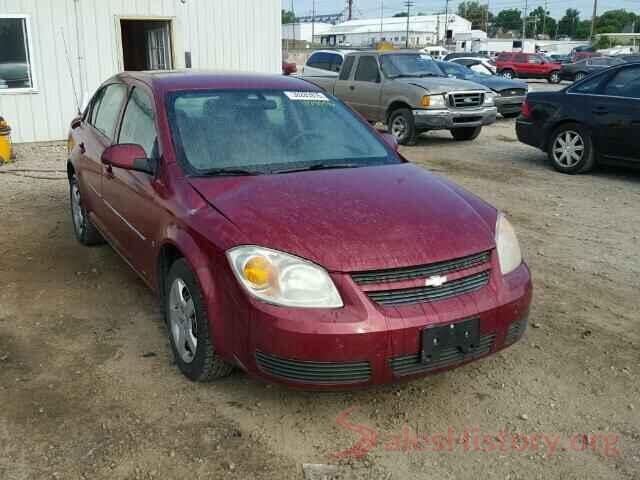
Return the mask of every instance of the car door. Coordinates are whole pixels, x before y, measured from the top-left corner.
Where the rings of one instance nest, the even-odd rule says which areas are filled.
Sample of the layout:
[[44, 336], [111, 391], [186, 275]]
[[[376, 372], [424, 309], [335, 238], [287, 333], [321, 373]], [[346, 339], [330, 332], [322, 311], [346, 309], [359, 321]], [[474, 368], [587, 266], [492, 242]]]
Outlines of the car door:
[[382, 118], [380, 103], [382, 91], [382, 78], [377, 59], [375, 55], [360, 55], [358, 57], [353, 78], [347, 85], [340, 85], [340, 89], [335, 93], [354, 109], [360, 113], [369, 121], [377, 121]]
[[640, 64], [617, 70], [606, 82], [601, 89], [601, 95], [595, 95], [592, 99], [592, 111], [595, 125], [594, 132], [596, 147], [602, 155], [608, 158], [617, 160], [634, 161], [640, 160]]
[[[153, 241], [156, 223], [162, 214], [156, 201], [158, 188], [162, 188], [155, 176], [147, 173], [121, 169], [116, 167], [105, 168], [102, 187], [104, 202], [113, 215], [112, 221], [119, 227], [112, 229], [118, 245], [122, 246], [121, 253], [125, 255], [131, 264], [144, 278], [148, 278], [153, 269], [156, 247]], [[136, 144], [141, 146], [153, 165], [159, 166], [161, 154], [158, 146], [155, 109], [152, 95], [143, 84], [133, 83], [122, 115], [117, 140], [118, 144]]]
[[539, 78], [546, 77], [547, 73], [546, 71], [545, 62], [540, 55], [527, 55], [526, 71], [528, 76], [534, 78]]
[[102, 154], [107, 147], [112, 144], [119, 115], [126, 96], [127, 86], [121, 83], [114, 83], [103, 86], [94, 98], [92, 108], [90, 112], [83, 140], [79, 147], [83, 154], [85, 160], [83, 169], [86, 174], [86, 186], [92, 196], [91, 214], [92, 220], [102, 232], [108, 235], [112, 228], [110, 221], [110, 214], [103, 201], [102, 186], [104, 167], [101, 160]]
[[515, 54], [513, 58], [513, 63], [512, 65], [518, 76], [527, 77], [531, 77], [531, 68], [528, 62], [528, 56], [524, 54]]

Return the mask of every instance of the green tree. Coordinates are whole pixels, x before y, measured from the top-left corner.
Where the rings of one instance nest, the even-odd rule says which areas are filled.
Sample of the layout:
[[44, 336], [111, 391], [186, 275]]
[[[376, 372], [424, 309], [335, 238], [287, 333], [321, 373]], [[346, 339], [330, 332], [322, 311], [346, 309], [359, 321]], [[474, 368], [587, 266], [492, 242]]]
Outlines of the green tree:
[[558, 23], [558, 36], [564, 36], [575, 37], [576, 35], [577, 27], [580, 21], [580, 13], [577, 9], [570, 8], [566, 10], [565, 14]]
[[406, 11], [402, 11], [404, 12], [399, 12], [394, 14], [393, 17], [398, 17], [396, 18], [403, 17], [407, 17], [408, 15]]
[[281, 9], [281, 23], [284, 24], [295, 23], [296, 17], [294, 12], [292, 11], [288, 11], [283, 9], [282, 11]]
[[487, 5], [481, 5], [477, 0], [468, 0], [460, 3], [458, 6], [457, 14], [462, 17], [470, 21], [472, 29], [480, 29], [487, 30], [487, 24], [492, 22], [494, 16], [488, 10]]
[[520, 32], [522, 27], [522, 22], [521, 11], [518, 9], [506, 9], [501, 11], [496, 15], [493, 23], [495, 28], [506, 32], [507, 31], [514, 30]]
[[[541, 34], [545, 34], [552, 38], [555, 35], [557, 22], [553, 17], [549, 16], [549, 12], [545, 11], [543, 7], [538, 7], [530, 13], [529, 19], [530, 21], [527, 26], [527, 31], [530, 33]], [[533, 25], [530, 23], [534, 21]]]
[[622, 9], [618, 9], [616, 10], [612, 10], [606, 11], [600, 16], [596, 18], [596, 33], [619, 33], [626, 30], [631, 31], [632, 25], [640, 23], [640, 16]]

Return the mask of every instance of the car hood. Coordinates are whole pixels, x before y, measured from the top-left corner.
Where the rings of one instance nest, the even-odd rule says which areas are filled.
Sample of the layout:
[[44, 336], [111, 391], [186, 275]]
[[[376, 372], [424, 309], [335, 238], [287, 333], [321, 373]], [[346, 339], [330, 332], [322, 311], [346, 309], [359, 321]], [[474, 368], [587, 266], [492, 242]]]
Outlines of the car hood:
[[498, 76], [484, 76], [480, 75], [476, 77], [474, 76], [472, 81], [479, 84], [483, 85], [497, 92], [512, 89], [522, 89], [527, 90], [527, 84], [521, 81], [508, 79]]
[[480, 90], [487, 90], [476, 83], [464, 80], [446, 77], [426, 77], [424, 78], [400, 78], [395, 80], [398, 81], [423, 88], [432, 94], [447, 93], [457, 91]]
[[212, 206], [228, 218], [242, 233], [236, 244], [253, 244], [291, 253], [310, 260], [332, 271], [353, 271], [399, 267], [429, 263], [455, 258], [490, 249], [494, 246], [495, 210], [474, 196], [420, 168], [409, 164], [314, 171], [285, 174], [235, 177], [191, 178], [190, 183]]

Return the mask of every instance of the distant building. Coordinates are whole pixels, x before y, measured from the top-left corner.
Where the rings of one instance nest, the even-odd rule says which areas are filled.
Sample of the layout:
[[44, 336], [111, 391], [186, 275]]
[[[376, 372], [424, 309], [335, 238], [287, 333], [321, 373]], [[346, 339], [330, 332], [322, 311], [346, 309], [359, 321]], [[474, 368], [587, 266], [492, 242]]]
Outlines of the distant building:
[[455, 45], [457, 35], [471, 32], [471, 22], [455, 14], [426, 15], [414, 16], [409, 18], [409, 27], [407, 36], [407, 17], [398, 17], [374, 18], [348, 21], [334, 25], [327, 31], [322, 33], [316, 32], [315, 42], [328, 46], [359, 47], [373, 46], [380, 42], [388, 42], [398, 47], [403, 46], [408, 42], [410, 47], [418, 47], [428, 45], [435, 45], [443, 42], [452, 47]]
[[288, 40], [305, 41], [311, 43], [312, 41], [312, 35], [314, 32], [317, 36], [323, 34], [330, 30], [333, 26], [332, 24], [319, 22], [311, 23], [302, 22], [298, 23], [282, 24], [282, 40]]

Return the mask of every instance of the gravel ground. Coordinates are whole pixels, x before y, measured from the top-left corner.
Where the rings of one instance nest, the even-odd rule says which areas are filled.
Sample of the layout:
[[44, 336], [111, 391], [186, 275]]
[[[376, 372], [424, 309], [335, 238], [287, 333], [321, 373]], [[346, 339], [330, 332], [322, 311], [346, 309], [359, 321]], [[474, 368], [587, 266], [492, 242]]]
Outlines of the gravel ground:
[[[398, 385], [355, 392], [321, 394], [299, 392], [263, 384], [238, 373], [223, 381], [204, 385], [187, 382], [174, 367], [156, 299], [109, 247], [83, 248], [73, 239], [64, 174], [65, 152], [63, 144], [18, 145], [18, 162], [0, 169], [0, 202], [3, 214], [0, 226], [0, 479], [83, 478], [99, 479], [202, 478], [314, 478], [308, 463], [336, 465], [338, 478], [386, 479], [559, 478], [637, 479], [640, 471], [640, 348], [639, 172], [608, 168], [580, 176], [559, 175], [546, 164], [544, 154], [516, 142], [513, 121], [500, 120], [471, 143], [455, 143], [446, 133], [432, 133], [402, 152], [411, 160], [464, 186], [506, 212], [515, 225], [533, 274], [535, 291], [529, 329], [522, 341], [497, 355], [449, 372]], [[425, 434], [443, 434], [443, 449], [412, 440]], [[335, 455], [354, 445], [361, 433], [370, 441], [346, 452], [363, 456]], [[48, 171], [3, 173], [17, 168]], [[541, 81], [533, 89], [549, 88]], [[25, 178], [20, 173], [49, 178]]]

